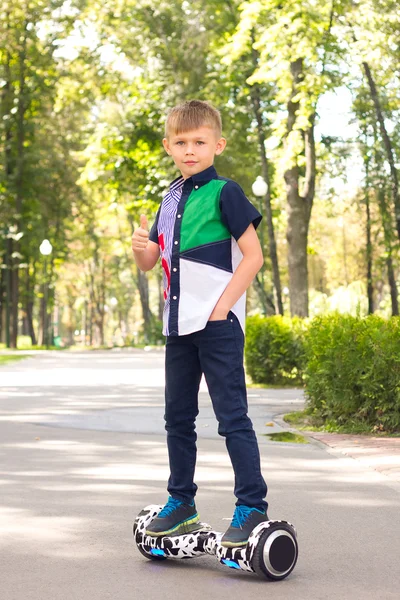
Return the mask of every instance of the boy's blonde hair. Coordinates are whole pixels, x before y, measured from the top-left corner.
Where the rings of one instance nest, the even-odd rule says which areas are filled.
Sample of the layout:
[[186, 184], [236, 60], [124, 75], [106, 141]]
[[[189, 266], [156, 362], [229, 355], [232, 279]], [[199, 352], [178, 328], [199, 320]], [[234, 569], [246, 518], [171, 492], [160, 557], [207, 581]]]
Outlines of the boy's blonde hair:
[[189, 100], [171, 109], [167, 116], [165, 127], [165, 137], [169, 138], [169, 135], [176, 135], [185, 132], [197, 129], [203, 126], [210, 126], [220, 139], [222, 132], [222, 125], [221, 116], [218, 110], [209, 103], [205, 101], [195, 100]]

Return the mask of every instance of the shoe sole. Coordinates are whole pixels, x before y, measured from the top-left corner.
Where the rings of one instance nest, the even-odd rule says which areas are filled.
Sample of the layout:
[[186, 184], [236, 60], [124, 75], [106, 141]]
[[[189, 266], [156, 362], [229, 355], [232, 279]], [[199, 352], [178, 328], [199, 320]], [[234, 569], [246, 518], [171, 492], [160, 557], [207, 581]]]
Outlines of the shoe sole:
[[174, 536], [191, 533], [197, 530], [202, 528], [202, 524], [200, 522], [198, 513], [196, 516], [184, 522], [179, 524], [172, 528], [168, 530], [160, 532], [154, 532], [146, 529], [146, 535], [153, 537], [170, 536]]

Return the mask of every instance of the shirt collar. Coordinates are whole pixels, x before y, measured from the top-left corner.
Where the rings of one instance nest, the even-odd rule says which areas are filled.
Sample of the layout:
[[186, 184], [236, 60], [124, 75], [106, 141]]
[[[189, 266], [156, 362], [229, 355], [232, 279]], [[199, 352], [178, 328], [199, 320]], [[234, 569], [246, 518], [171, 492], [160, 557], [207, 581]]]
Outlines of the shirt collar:
[[212, 164], [211, 166], [201, 172], [194, 175], [190, 178], [196, 183], [200, 183], [202, 184], [207, 183], [212, 180], [217, 178], [218, 176], [217, 172], [214, 166]]
[[181, 174], [180, 176], [175, 179], [171, 182], [169, 187], [170, 191], [178, 188], [184, 183], [184, 179]]
[[192, 180], [193, 183], [197, 183], [202, 185], [218, 177], [217, 171], [213, 165], [212, 165], [201, 172], [194, 175], [188, 179], [184, 180], [182, 176], [177, 177], [176, 179], [171, 182], [170, 187], [170, 191], [172, 187], [173, 188], [179, 187], [179, 185]]

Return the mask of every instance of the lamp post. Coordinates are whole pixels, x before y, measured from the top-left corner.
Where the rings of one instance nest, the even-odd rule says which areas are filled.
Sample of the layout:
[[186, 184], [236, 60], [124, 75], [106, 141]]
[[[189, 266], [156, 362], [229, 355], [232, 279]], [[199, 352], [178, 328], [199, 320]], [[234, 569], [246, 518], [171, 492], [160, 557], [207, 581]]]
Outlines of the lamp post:
[[[262, 213], [262, 198], [265, 197], [268, 191], [268, 186], [266, 182], [262, 176], [257, 176], [256, 180], [252, 183], [252, 191], [255, 196], [259, 199], [260, 209], [260, 213]], [[264, 241], [263, 228], [261, 225], [260, 233], [261, 243], [263, 256], [264, 258]], [[264, 292], [264, 280], [265, 260], [263, 263], [261, 270], [261, 274], [262, 288]]]
[[266, 182], [262, 176], [257, 176], [257, 177], [253, 184], [252, 185], [252, 190], [255, 196], [260, 198], [266, 195], [266, 194], [268, 190], [268, 186]]
[[[268, 183], [262, 176], [258, 176], [252, 186], [252, 190], [255, 196], [260, 198], [265, 197], [265, 207], [269, 241], [269, 249], [272, 268], [273, 279], [279, 314], [283, 315], [284, 314], [279, 270], [277, 250], [273, 223], [271, 202]], [[263, 231], [261, 228], [261, 243], [263, 243], [263, 239], [262, 237]], [[262, 199], [260, 203], [262, 207]], [[262, 272], [262, 279], [263, 277], [263, 270]]]
[[49, 240], [44, 239], [41, 244], [39, 248], [40, 252], [44, 258], [44, 299], [43, 322], [43, 334], [45, 344], [47, 349], [49, 348], [49, 334], [48, 311], [48, 295], [49, 283], [48, 279], [47, 258], [52, 252], [52, 246]]

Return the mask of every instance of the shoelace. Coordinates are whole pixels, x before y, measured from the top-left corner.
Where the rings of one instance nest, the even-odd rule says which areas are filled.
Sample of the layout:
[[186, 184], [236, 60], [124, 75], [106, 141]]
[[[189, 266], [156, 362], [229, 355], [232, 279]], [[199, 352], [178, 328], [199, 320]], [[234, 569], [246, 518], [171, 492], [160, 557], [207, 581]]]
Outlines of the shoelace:
[[167, 503], [163, 508], [158, 515], [158, 517], [165, 517], [170, 515], [174, 510], [180, 506], [181, 506], [182, 502], [172, 497], [169, 497]]
[[252, 512], [256, 511], [257, 509], [249, 507], [242, 505], [236, 507], [231, 524], [232, 527], [239, 528], [241, 529]]

